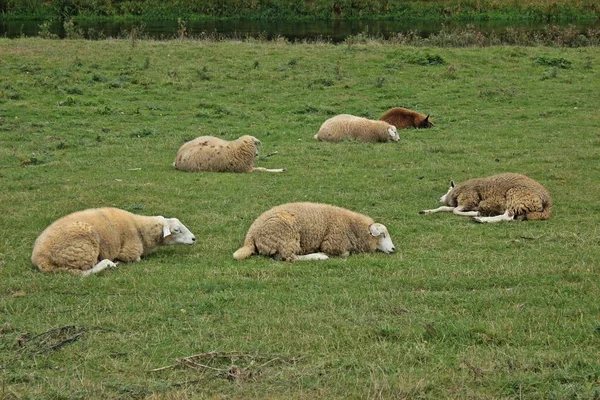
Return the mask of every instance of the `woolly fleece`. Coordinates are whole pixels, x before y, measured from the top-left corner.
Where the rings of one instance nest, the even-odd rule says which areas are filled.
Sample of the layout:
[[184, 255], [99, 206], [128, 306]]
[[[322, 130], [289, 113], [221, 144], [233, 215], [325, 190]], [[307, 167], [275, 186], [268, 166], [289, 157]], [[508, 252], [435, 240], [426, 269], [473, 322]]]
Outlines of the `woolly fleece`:
[[183, 171], [194, 172], [200, 171], [221, 172], [252, 172], [254, 165], [254, 161], [257, 154], [257, 146], [259, 142], [256, 138], [246, 135], [232, 141], [227, 141], [211, 136], [202, 136], [197, 138], [182, 145], [177, 154], [174, 164], [175, 168]]
[[126, 262], [139, 261], [140, 257], [152, 252], [158, 245], [167, 244], [173, 240], [170, 236], [164, 237], [164, 218], [136, 215], [126, 211], [114, 208], [101, 208], [99, 209], [88, 209], [70, 214], [57, 220], [46, 228], [39, 236], [35, 242], [32, 255], [32, 263], [44, 272], [67, 271], [75, 274], [79, 274], [94, 267], [99, 261], [106, 259], [113, 261], [117, 260]]
[[263, 255], [270, 256], [287, 261], [295, 261], [297, 256], [321, 251], [329, 255], [346, 255], [350, 253], [369, 252], [375, 252], [380, 239], [371, 235], [369, 229], [370, 225], [374, 223], [372, 218], [346, 209], [326, 204], [303, 202], [285, 204], [274, 207], [258, 217], [250, 227], [246, 236], [243, 246], [234, 253], [234, 258], [243, 259], [257, 253]]
[[472, 179], [457, 185], [447, 193], [445, 200], [445, 204], [453, 207], [462, 206], [465, 211], [478, 211], [482, 215], [499, 215], [507, 211], [517, 219], [538, 220], [544, 220], [550, 218], [552, 207], [552, 203], [550, 195], [546, 188], [536, 181], [524, 175], [513, 173], [504, 173], [488, 177]]
[[347, 114], [340, 114], [325, 121], [321, 126], [318, 132], [313, 138], [322, 141], [338, 142], [346, 138], [351, 138], [365, 142], [387, 142], [391, 140], [397, 141], [398, 137], [396, 133], [395, 140], [391, 138], [389, 131], [390, 127], [395, 131], [397, 130], [394, 126], [384, 121], [372, 120]]
[[430, 117], [412, 110], [401, 107], [394, 107], [383, 114], [379, 119], [387, 122], [393, 125], [398, 129], [403, 129], [411, 127], [418, 128], [429, 128], [433, 126], [433, 123], [428, 119]]

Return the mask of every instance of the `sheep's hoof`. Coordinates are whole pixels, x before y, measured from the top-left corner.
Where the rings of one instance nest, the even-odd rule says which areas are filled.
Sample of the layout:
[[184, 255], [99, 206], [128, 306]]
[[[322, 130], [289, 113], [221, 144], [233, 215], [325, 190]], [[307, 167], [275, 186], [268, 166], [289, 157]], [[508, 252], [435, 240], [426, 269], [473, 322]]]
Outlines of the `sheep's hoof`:
[[472, 219], [471, 217], [472, 221], [479, 223], [483, 223], [486, 222], [479, 217], [472, 217]]

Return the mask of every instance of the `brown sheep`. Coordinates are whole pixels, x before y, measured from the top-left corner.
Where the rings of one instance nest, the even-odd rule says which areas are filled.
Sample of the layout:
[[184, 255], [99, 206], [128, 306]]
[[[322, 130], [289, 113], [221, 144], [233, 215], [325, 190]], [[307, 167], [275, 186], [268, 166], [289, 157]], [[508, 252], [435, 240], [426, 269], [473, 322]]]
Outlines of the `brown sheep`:
[[550, 218], [552, 207], [552, 203], [549, 192], [538, 182], [524, 175], [513, 173], [504, 173], [488, 177], [472, 179], [455, 186], [452, 181], [450, 188], [446, 194], [440, 198], [440, 202], [445, 205], [435, 209], [424, 210], [419, 213], [428, 214], [439, 212], [452, 212], [457, 215], [474, 217], [473, 219], [478, 222], [492, 222], [522, 220], [544, 220]]
[[384, 225], [374, 222], [370, 217], [342, 208], [326, 204], [303, 202], [301, 203], [289, 203], [274, 207], [260, 215], [249, 228], [243, 246], [232, 255], [236, 259], [244, 259], [256, 253], [273, 257], [287, 261], [304, 260], [322, 260], [327, 259], [328, 255], [341, 256], [346, 256], [352, 253], [381, 251], [387, 254], [393, 252], [395, 248], [387, 229]]
[[403, 129], [411, 127], [418, 128], [429, 128], [435, 125], [430, 121], [429, 116], [401, 107], [394, 107], [383, 114], [379, 119], [387, 122], [393, 125], [398, 129]]
[[235, 172], [239, 173], [256, 171], [275, 172], [284, 172], [286, 169], [270, 169], [254, 167], [254, 163], [255, 159], [258, 154], [258, 148], [260, 141], [252, 136], [246, 135], [232, 141], [227, 141], [211, 136], [201, 136], [182, 145], [177, 154], [173, 164], [175, 168], [183, 171], [194, 172], [202, 171], [215, 172]]

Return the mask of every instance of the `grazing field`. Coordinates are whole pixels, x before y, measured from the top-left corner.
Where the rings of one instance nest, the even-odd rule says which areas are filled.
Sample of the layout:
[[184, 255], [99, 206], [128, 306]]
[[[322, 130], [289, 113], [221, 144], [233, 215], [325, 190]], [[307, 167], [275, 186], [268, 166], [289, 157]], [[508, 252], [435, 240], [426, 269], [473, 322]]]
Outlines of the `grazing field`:
[[[0, 40], [0, 399], [176, 398], [436, 398], [598, 398], [600, 394], [600, 112], [600, 52], [599, 48], [501, 47], [454, 49], [399, 46], [371, 41], [338, 45], [248, 41], [53, 41], [37, 39]], [[55, 219], [79, 209], [112, 205], [140, 214], [180, 218], [199, 238], [193, 247], [164, 247], [137, 262], [87, 278], [39, 273], [29, 261], [36, 236]], [[387, 225], [398, 250], [393, 254], [364, 254], [318, 262], [282, 263], [258, 256], [239, 262], [231, 258], [255, 217], [272, 206], [291, 201], [314, 201], [334, 204], [364, 213]], [[418, 210], [436, 207], [451, 178], [458, 181], [503, 172], [521, 172], [541, 182], [554, 197], [553, 217], [547, 221], [483, 225], [450, 214], [418, 215]], [[254, 135], [264, 143], [256, 166], [288, 169], [282, 174], [183, 173], [171, 167], [176, 153], [184, 141], [206, 134], [230, 140], [245, 134]], [[432, 114], [434, 129], [400, 131], [400, 142], [381, 144], [315, 142], [312, 138], [324, 120], [340, 112], [375, 118], [394, 105]]]

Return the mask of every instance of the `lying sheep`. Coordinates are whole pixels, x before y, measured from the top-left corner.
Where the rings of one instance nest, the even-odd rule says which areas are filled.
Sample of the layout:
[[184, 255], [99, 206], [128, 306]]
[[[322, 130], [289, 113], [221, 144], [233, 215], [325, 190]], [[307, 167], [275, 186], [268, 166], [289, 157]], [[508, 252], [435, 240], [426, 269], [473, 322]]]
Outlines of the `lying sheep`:
[[393, 125], [398, 129], [403, 129], [411, 127], [418, 128], [431, 128], [434, 124], [429, 120], [429, 115], [425, 115], [402, 107], [394, 107], [383, 114], [379, 119]]
[[453, 181], [449, 190], [439, 201], [445, 205], [436, 209], [424, 210], [420, 213], [428, 214], [439, 212], [452, 212], [457, 215], [474, 217], [473, 219], [478, 222], [492, 222], [522, 220], [544, 220], [550, 218], [552, 204], [549, 192], [539, 183], [524, 175], [512, 173], [504, 173], [488, 177], [472, 179], [455, 186]]
[[199, 137], [182, 145], [178, 152], [173, 164], [175, 168], [183, 171], [194, 172], [200, 171], [221, 172], [250, 172], [254, 171], [277, 172], [284, 172], [286, 169], [270, 169], [254, 167], [254, 161], [258, 154], [258, 147], [261, 142], [253, 136], [246, 135], [232, 141], [227, 141], [211, 136], [205, 136]]
[[389, 124], [384, 121], [373, 120], [346, 114], [340, 114], [325, 121], [321, 126], [318, 133], [313, 138], [322, 141], [339, 142], [344, 139], [351, 138], [365, 142], [379, 142], [398, 141], [399, 137], [395, 126]]
[[141, 216], [115, 208], [101, 208], [97, 209], [89, 209], [73, 213], [59, 219], [46, 228], [35, 241], [31, 262], [44, 272], [66, 271], [78, 275], [86, 276], [116, 266], [115, 261], [134, 262], [140, 261], [140, 257], [152, 252], [157, 246], [163, 245], [182, 244], [191, 245], [195, 243], [195, 236], [176, 218], [167, 219], [161, 216]]
[[376, 223], [369, 217], [335, 206], [317, 203], [302, 202], [304, 203], [290, 203], [277, 206], [267, 211], [257, 218], [248, 230], [243, 246], [232, 255], [236, 259], [245, 259], [256, 253], [269, 256], [291, 262], [297, 260], [322, 260], [327, 259], [331, 256], [346, 256], [352, 253], [381, 251], [387, 254], [396, 250], [386, 227], [382, 224]]

